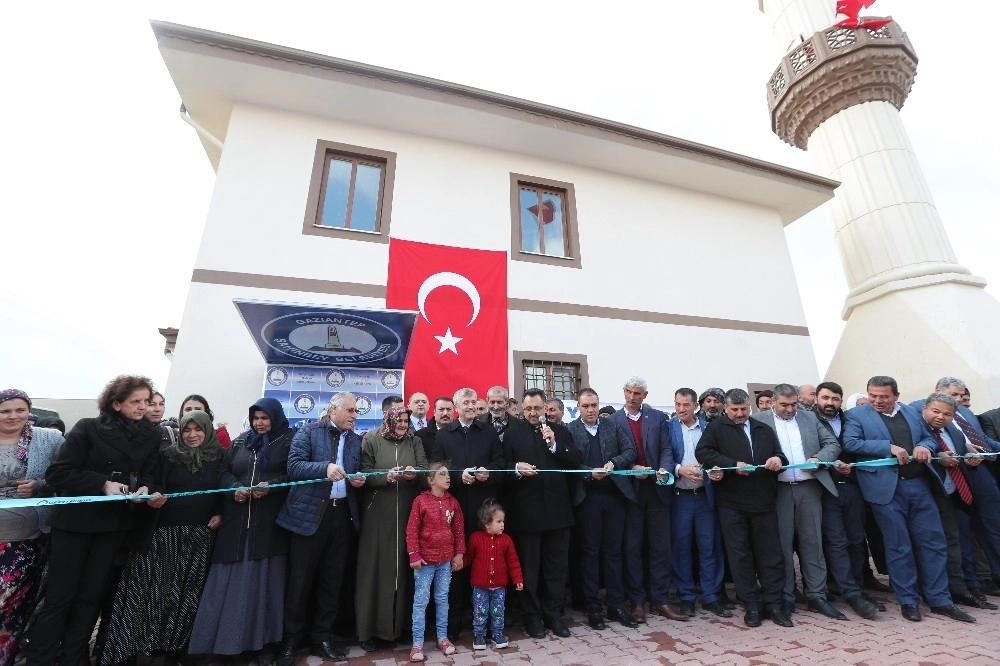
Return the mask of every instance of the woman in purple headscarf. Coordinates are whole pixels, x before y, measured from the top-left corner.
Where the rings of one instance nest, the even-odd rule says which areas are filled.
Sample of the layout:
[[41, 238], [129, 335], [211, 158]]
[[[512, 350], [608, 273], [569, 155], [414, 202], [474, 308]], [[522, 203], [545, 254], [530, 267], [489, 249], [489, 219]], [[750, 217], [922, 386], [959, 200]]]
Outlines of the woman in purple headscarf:
[[421, 441], [410, 431], [410, 411], [400, 405], [390, 409], [384, 416], [380, 431], [370, 431], [362, 441], [361, 472], [388, 471], [387, 475], [374, 475], [367, 478], [364, 488], [359, 544], [356, 607], [357, 632], [364, 650], [376, 650], [378, 638], [390, 642], [397, 640], [410, 628], [411, 591], [413, 580], [406, 551], [405, 531], [412, 503], [418, 491], [416, 470], [427, 469], [427, 460]]
[[[0, 508], [0, 666], [7, 666], [12, 663], [17, 650], [19, 636], [34, 606], [45, 553], [45, 534], [49, 532], [48, 509], [42, 507]], [[0, 390], [0, 500], [23, 499], [52, 495], [43, 479], [54, 452], [63, 439], [58, 430], [32, 427], [29, 420], [31, 401], [27, 394], [17, 389]]]

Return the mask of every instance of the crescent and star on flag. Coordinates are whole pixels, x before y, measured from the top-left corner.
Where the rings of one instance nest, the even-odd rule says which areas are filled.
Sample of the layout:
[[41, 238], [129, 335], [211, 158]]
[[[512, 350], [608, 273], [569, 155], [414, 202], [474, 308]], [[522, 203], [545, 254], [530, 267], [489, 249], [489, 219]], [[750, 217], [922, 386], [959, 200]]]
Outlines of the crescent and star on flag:
[[[452, 272], [438, 272], [427, 278], [420, 286], [418, 290], [418, 305], [419, 311], [424, 320], [430, 325], [432, 324], [425, 311], [425, 302], [429, 295], [438, 287], [447, 286], [455, 287], [467, 295], [473, 307], [472, 316], [467, 326], [475, 322], [479, 315], [481, 303], [480, 295], [475, 285], [466, 277], [460, 274]], [[459, 354], [457, 346], [464, 338], [454, 336], [450, 327], [446, 327], [444, 335], [437, 335], [433, 336], [440, 344], [439, 354], [449, 351], [457, 355]]]

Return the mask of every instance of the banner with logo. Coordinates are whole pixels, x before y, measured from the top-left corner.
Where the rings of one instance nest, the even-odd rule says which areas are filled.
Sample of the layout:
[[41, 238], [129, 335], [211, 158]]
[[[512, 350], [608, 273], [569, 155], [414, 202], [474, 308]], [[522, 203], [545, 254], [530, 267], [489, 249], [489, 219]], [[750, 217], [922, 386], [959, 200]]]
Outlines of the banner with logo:
[[473, 250], [394, 239], [390, 240], [386, 307], [419, 311], [405, 368], [408, 390], [423, 392], [431, 398], [442, 395], [452, 395], [458, 388], [471, 387], [481, 395], [492, 385], [508, 386], [507, 253], [499, 251]]
[[403, 395], [403, 371], [395, 369], [373, 368], [349, 368], [267, 364], [263, 395], [280, 401], [286, 416], [294, 428], [319, 419], [326, 412], [331, 396], [346, 390], [356, 395], [358, 411], [355, 431], [360, 433], [379, 427], [383, 416], [381, 408], [382, 400], [390, 395]]
[[265, 361], [270, 364], [286, 364], [384, 368], [398, 370], [403, 369], [417, 314], [413, 312], [358, 309], [235, 300], [233, 301]]

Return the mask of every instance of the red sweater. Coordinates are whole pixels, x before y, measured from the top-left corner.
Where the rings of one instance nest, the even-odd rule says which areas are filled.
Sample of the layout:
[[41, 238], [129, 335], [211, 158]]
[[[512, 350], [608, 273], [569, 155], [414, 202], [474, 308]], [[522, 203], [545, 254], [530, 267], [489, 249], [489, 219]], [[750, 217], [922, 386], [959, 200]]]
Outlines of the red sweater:
[[407, 552], [411, 563], [422, 560], [428, 564], [439, 564], [450, 560], [457, 554], [464, 554], [464, 521], [460, 503], [446, 491], [441, 497], [437, 497], [428, 489], [416, 497], [412, 505], [406, 531]]
[[464, 565], [471, 568], [471, 584], [476, 587], [487, 589], [494, 589], [507, 586], [511, 580], [516, 584], [523, 584], [523, 577], [521, 568], [512, 539], [506, 534], [492, 535], [481, 529], [470, 536]]

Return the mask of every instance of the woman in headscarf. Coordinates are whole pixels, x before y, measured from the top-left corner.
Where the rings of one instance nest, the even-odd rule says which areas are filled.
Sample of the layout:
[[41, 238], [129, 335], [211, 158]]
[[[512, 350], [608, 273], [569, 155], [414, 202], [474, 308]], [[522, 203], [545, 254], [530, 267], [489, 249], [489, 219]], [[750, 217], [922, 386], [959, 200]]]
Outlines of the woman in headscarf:
[[254, 488], [223, 494], [223, 516], [212, 556], [212, 562], [195, 621], [189, 647], [189, 653], [233, 656], [248, 652], [255, 653], [258, 664], [270, 664], [273, 659], [274, 644], [281, 640], [288, 533], [275, 523], [285, 498], [287, 486], [269, 491], [267, 485], [287, 482], [287, 458], [295, 430], [291, 428], [278, 400], [271, 398], [261, 398], [248, 409], [251, 429], [237, 438], [225, 453], [220, 471], [218, 488]]
[[52, 666], [61, 652], [60, 663], [80, 664], [86, 657], [89, 642], [103, 602], [113, 590], [112, 573], [120, 550], [131, 545], [126, 540], [137, 523], [143, 499], [128, 501], [129, 495], [144, 495], [157, 488], [154, 472], [158, 460], [160, 436], [159, 429], [143, 417], [153, 390], [150, 379], [139, 376], [123, 375], [111, 380], [98, 399], [99, 417], [80, 420], [66, 436], [65, 441], [56, 451], [45, 475], [48, 486], [61, 496], [112, 496], [121, 500], [57, 505], [51, 515], [51, 552], [46, 595], [32, 633], [28, 664], [32, 666]]
[[381, 430], [369, 432], [362, 442], [361, 472], [388, 471], [386, 475], [369, 476], [364, 487], [358, 557], [356, 616], [358, 634], [363, 650], [372, 651], [378, 648], [377, 639], [391, 642], [401, 638], [410, 627], [410, 610], [412, 606], [412, 580], [406, 548], [405, 530], [412, 503], [418, 491], [416, 470], [427, 469], [427, 459], [420, 439], [410, 432], [410, 411], [398, 404], [384, 415]]
[[[20, 635], [34, 607], [45, 556], [45, 533], [49, 532], [49, 509], [41, 507], [0, 509], [0, 666], [8, 666], [13, 663]], [[0, 499], [26, 499], [51, 495], [44, 478], [54, 452], [63, 439], [59, 431], [33, 427], [29, 420], [31, 401], [27, 394], [17, 389], [0, 390]]]
[[[156, 511], [156, 528], [146, 549], [130, 555], [118, 586], [110, 618], [110, 628], [102, 654], [102, 664], [115, 664], [141, 656], [150, 657], [163, 653], [167, 655], [167, 664], [176, 664], [178, 656], [186, 651], [208, 571], [215, 534], [222, 522], [222, 494], [203, 494], [169, 499], [159, 494], [146, 503]], [[162, 452], [157, 478], [163, 493], [180, 493], [216, 489], [224, 452], [215, 435], [211, 418], [204, 411], [193, 411], [184, 415], [180, 422], [181, 438]]]
[[860, 393], [855, 393], [850, 395], [844, 403], [843, 408], [845, 412], [848, 410], [858, 406], [868, 404], [869, 401], [867, 395]]

